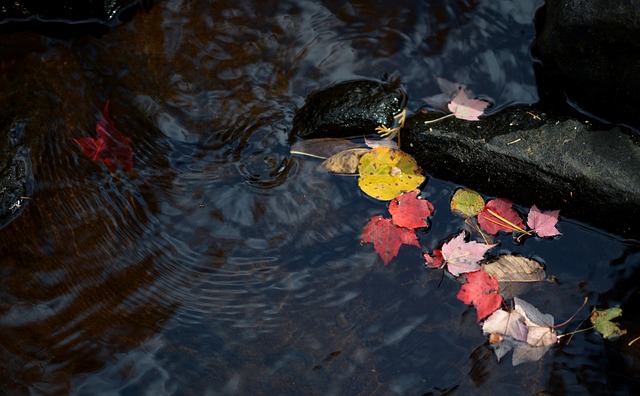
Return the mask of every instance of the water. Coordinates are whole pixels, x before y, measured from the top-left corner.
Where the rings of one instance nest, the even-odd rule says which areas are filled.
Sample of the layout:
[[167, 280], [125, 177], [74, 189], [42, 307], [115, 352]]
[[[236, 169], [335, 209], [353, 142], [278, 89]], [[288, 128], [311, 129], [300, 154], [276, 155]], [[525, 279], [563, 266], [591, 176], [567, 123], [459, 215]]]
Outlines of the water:
[[[370, 245], [359, 244], [361, 230], [371, 216], [385, 213], [386, 205], [362, 196], [354, 179], [316, 173], [317, 160], [288, 156], [290, 122], [309, 91], [346, 78], [400, 77], [410, 98], [408, 109], [417, 110], [425, 97], [439, 93], [435, 77], [458, 81], [495, 102], [495, 111], [509, 104], [536, 102], [535, 80], [528, 47], [533, 34], [530, 20], [538, 3], [528, 2], [362, 2], [250, 2], [164, 1], [105, 34], [66, 41], [20, 33], [6, 34], [3, 54], [2, 102], [12, 104], [15, 119], [26, 119], [35, 183], [20, 217], [0, 231], [0, 387], [8, 394], [371, 394], [514, 393], [628, 393], [638, 380], [637, 351], [621, 342], [605, 342], [592, 333], [578, 334], [570, 344], [553, 348], [542, 361], [512, 368], [508, 359], [497, 364], [475, 320], [475, 311], [455, 299], [460, 284], [422, 267], [421, 249], [407, 247], [385, 268]], [[562, 218], [562, 237], [549, 241], [529, 240], [519, 247], [504, 236], [500, 250], [538, 257], [559, 282], [535, 284], [523, 297], [560, 322], [571, 315], [587, 295], [597, 307], [623, 306], [623, 324], [634, 337], [638, 333], [637, 284], [640, 262], [640, 245]], [[72, 139], [91, 136], [106, 100], [117, 128], [133, 138], [134, 172], [111, 171], [86, 159]], [[464, 225], [448, 213], [448, 201], [456, 185], [430, 179], [424, 193], [436, 206], [432, 229], [420, 236], [424, 251], [432, 249]]]

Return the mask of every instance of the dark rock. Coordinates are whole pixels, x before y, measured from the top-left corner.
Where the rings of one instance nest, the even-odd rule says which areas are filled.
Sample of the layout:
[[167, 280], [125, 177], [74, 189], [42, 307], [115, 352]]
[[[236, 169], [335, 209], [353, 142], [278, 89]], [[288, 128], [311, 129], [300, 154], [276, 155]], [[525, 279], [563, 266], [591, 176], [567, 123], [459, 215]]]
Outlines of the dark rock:
[[85, 21], [99, 21], [106, 22], [110, 20], [122, 9], [136, 3], [140, 2], [136, 0], [57, 0], [43, 1], [21, 0], [16, 1], [12, 0], [0, 0], [0, 25], [4, 22], [27, 21], [32, 20], [61, 22], [62, 21], [70, 22]]
[[298, 110], [293, 122], [294, 133], [303, 137], [311, 137], [320, 134], [324, 137], [354, 136], [371, 133], [382, 124], [391, 127], [394, 122], [393, 116], [399, 113], [404, 107], [406, 100], [406, 95], [397, 83], [387, 83], [369, 80], [356, 80], [336, 84], [309, 94], [303, 107]]
[[640, 238], [640, 230], [637, 226], [640, 216], [640, 145], [637, 137], [618, 128], [600, 129], [575, 120], [550, 116], [530, 107], [515, 107], [478, 122], [470, 122], [450, 118], [434, 124], [423, 124], [435, 116], [420, 112], [409, 118], [402, 131], [401, 148], [414, 156], [423, 169], [433, 176], [464, 185], [487, 195], [509, 198], [519, 204], [528, 206], [535, 204], [543, 210], [561, 209], [561, 214], [627, 237]]
[[28, 202], [29, 188], [32, 184], [32, 177], [29, 154], [28, 148], [24, 145], [23, 138], [26, 122], [24, 121], [15, 121], [6, 129], [0, 129], [0, 230], [12, 220], [19, 215], [23, 208]]
[[[548, 0], [546, 6], [541, 9], [536, 17], [540, 20], [539, 33], [534, 48], [534, 53], [542, 62], [542, 71], [550, 81], [546, 86], [557, 89], [561, 95], [565, 93], [570, 101], [583, 110], [615, 123], [627, 124], [640, 130], [640, 114], [637, 110], [640, 106], [640, 56], [640, 3], [636, 0], [621, 0], [617, 1], [603, 0]], [[541, 98], [546, 93], [540, 92]]]

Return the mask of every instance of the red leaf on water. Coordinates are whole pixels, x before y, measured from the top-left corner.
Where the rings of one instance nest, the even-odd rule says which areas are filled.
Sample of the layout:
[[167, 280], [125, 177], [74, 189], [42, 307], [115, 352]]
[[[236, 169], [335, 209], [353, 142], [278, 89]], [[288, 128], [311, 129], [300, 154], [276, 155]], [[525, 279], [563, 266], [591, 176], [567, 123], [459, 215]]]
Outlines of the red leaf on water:
[[515, 231], [526, 232], [524, 229], [524, 225], [520, 216], [512, 207], [513, 204], [510, 200], [502, 198], [499, 198], [488, 201], [484, 208], [478, 215], [478, 222], [483, 230], [490, 234], [494, 235], [501, 231], [511, 232]]
[[463, 285], [456, 297], [466, 304], [472, 304], [476, 307], [477, 313], [477, 321], [479, 322], [500, 308], [502, 302], [502, 298], [498, 291], [498, 281], [483, 270], [466, 273], [467, 283]]
[[561, 233], [557, 230], [556, 225], [558, 221], [559, 210], [542, 212], [534, 204], [529, 212], [527, 223], [528, 227], [533, 231], [536, 232], [538, 236], [543, 237], [561, 235]]
[[447, 266], [448, 271], [455, 276], [458, 276], [462, 273], [472, 272], [480, 269], [478, 262], [484, 258], [484, 254], [495, 245], [488, 245], [474, 241], [465, 241], [466, 232], [463, 230], [460, 234], [442, 245], [441, 252], [443, 259]]
[[441, 249], [434, 249], [433, 254], [434, 255], [430, 255], [425, 253], [423, 256], [424, 257], [426, 262], [425, 265], [428, 267], [438, 269], [436, 268], [440, 268], [445, 264]]
[[490, 104], [488, 101], [469, 98], [463, 86], [460, 87], [456, 95], [448, 105], [449, 110], [453, 113], [456, 118], [471, 121], [479, 121], [479, 117]]
[[384, 263], [386, 265], [397, 255], [401, 245], [406, 244], [420, 247], [415, 231], [416, 230], [399, 227], [393, 224], [391, 220], [380, 216], [373, 216], [364, 228], [361, 241], [364, 243], [370, 242], [374, 244], [374, 248], [378, 252]]
[[432, 214], [434, 209], [433, 205], [427, 199], [419, 199], [417, 196], [420, 191], [416, 189], [411, 191], [407, 192], [392, 200], [389, 205], [389, 211], [392, 216], [393, 223], [401, 227], [410, 228], [418, 228], [427, 226], [426, 218]]
[[87, 156], [94, 161], [103, 163], [112, 169], [120, 167], [126, 172], [133, 170], [133, 163], [131, 141], [130, 137], [122, 135], [116, 128], [108, 113], [108, 101], [103, 112], [103, 117], [96, 123], [96, 138], [87, 138], [73, 139], [82, 149]]

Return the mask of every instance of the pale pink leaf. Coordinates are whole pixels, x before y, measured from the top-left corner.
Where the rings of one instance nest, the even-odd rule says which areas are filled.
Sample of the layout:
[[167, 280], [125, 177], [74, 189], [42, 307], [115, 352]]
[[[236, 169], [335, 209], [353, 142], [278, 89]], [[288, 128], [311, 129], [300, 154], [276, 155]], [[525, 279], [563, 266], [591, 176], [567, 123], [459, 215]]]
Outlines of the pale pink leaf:
[[539, 237], [547, 237], [561, 235], [561, 234], [556, 227], [558, 220], [559, 210], [541, 212], [534, 204], [530, 209], [527, 221], [527, 225], [532, 231], [536, 232]]
[[483, 114], [485, 109], [489, 106], [489, 102], [484, 100], [474, 99], [468, 97], [464, 87], [461, 87], [458, 91], [456, 95], [448, 105], [448, 109], [453, 113], [456, 118], [471, 121], [479, 121], [479, 116]]
[[487, 318], [482, 327], [484, 334], [498, 334], [511, 336], [516, 340], [523, 341], [527, 341], [527, 327], [525, 324], [525, 319], [519, 312], [515, 311], [508, 312], [501, 309], [494, 312], [492, 315]]
[[455, 276], [458, 276], [462, 273], [472, 272], [480, 269], [478, 262], [482, 260], [487, 251], [497, 245], [489, 245], [473, 241], [466, 242], [464, 229], [460, 234], [444, 244], [441, 249], [443, 258], [447, 265], [449, 272]]

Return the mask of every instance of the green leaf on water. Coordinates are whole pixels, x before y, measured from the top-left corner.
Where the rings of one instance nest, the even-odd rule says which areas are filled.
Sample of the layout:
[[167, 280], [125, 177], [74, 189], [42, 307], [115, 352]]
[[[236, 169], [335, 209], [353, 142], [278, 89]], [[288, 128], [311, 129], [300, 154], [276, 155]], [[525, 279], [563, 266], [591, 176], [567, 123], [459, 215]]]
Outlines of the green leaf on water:
[[399, 150], [386, 147], [378, 147], [365, 154], [360, 159], [358, 168], [359, 176], [359, 185], [363, 192], [372, 197], [382, 201], [390, 200], [400, 195], [405, 192], [410, 191], [418, 187], [425, 179], [420, 168], [412, 156]]
[[476, 216], [481, 212], [485, 205], [483, 198], [476, 191], [461, 188], [457, 190], [452, 197], [450, 205], [452, 212], [456, 215], [467, 218]]
[[606, 339], [617, 337], [626, 333], [626, 330], [620, 329], [616, 323], [610, 321], [622, 315], [622, 310], [619, 308], [611, 308], [604, 310], [597, 310], [594, 308], [590, 316], [590, 320], [596, 331], [600, 333]]

